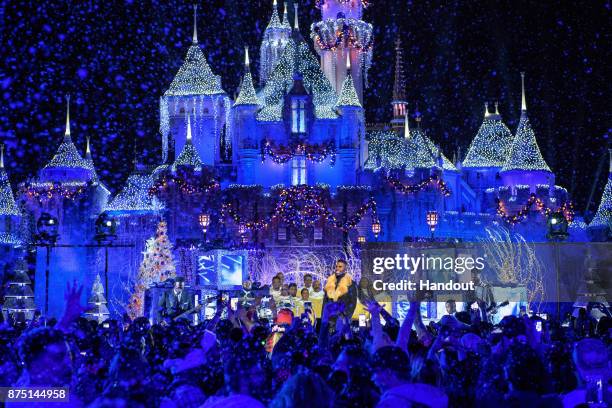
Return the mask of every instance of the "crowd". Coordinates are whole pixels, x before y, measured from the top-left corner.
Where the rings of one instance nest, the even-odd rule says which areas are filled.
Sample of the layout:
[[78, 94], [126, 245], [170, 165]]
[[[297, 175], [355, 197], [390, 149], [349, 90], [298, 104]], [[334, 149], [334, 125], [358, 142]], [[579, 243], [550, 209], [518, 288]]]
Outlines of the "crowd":
[[375, 301], [367, 303], [370, 319], [368, 327], [360, 327], [345, 316], [344, 302], [324, 301], [320, 319], [314, 320], [279, 307], [272, 319], [261, 319], [251, 307], [239, 305], [236, 310], [219, 300], [216, 316], [197, 325], [187, 319], [152, 325], [147, 318], [110, 320], [100, 323], [81, 318], [84, 308], [80, 303], [81, 291], [75, 283], [67, 288], [65, 312], [58, 321], [36, 320], [23, 329], [4, 324], [0, 333], [0, 386], [25, 387], [41, 386], [70, 387], [70, 403], [57, 403], [57, 406], [214, 408], [303, 407], [550, 407], [609, 406], [611, 379], [610, 351], [612, 326], [607, 316], [593, 322], [582, 313], [568, 325], [534, 316], [507, 316], [496, 326], [469, 317], [466, 313], [456, 313], [452, 301], [447, 304], [448, 315], [435, 324], [425, 325], [420, 315], [420, 300], [412, 299], [406, 319], [400, 324]]

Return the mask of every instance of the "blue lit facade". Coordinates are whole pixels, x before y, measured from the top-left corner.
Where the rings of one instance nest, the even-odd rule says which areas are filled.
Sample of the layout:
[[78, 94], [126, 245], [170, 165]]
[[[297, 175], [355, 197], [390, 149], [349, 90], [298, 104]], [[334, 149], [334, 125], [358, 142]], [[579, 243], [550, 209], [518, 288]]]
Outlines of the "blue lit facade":
[[[243, 78], [238, 95], [234, 99], [221, 87], [221, 77], [212, 71], [198, 42], [196, 29], [182, 67], [160, 100], [160, 129], [163, 154], [157, 167], [148, 168], [137, 163], [122, 190], [112, 196], [97, 177], [89, 149], [83, 158], [70, 138], [69, 117], [65, 136], [54, 158], [42, 169], [36, 180], [21, 185], [17, 196], [21, 208], [0, 213], [0, 237], [7, 237], [4, 246], [34, 239], [36, 220], [46, 211], [59, 220], [59, 244], [73, 245], [94, 242], [94, 222], [103, 211], [119, 221], [116, 242], [126, 247], [110, 249], [108, 299], [119, 298], [139, 268], [145, 241], [153, 236], [158, 220], [167, 220], [170, 240], [175, 244], [178, 273], [193, 262], [186, 253], [201, 244], [204, 236], [197, 217], [204, 212], [212, 215], [206, 238], [210, 245], [227, 248], [254, 246], [273, 253], [288, 248], [328, 248], [360, 240], [400, 241], [426, 239], [432, 234], [426, 222], [426, 212], [436, 210], [440, 218], [434, 234], [439, 239], [477, 240], [486, 236], [486, 229], [507, 226], [530, 241], [546, 241], [546, 208], [556, 211], [566, 204], [570, 218], [568, 191], [554, 183], [554, 174], [543, 160], [527, 117], [524, 89], [520, 124], [514, 136], [504, 124], [498, 112], [486, 112], [483, 123], [464, 157], [449, 159], [427, 132], [427, 118], [408, 118], [409, 106], [402, 95], [393, 98], [394, 120], [388, 124], [366, 125], [362, 96], [371, 59], [371, 25], [361, 20], [363, 3], [322, 1], [322, 21], [312, 25], [312, 42], [302, 36], [297, 20], [292, 26], [274, 10], [260, 49], [260, 86], [254, 83], [247, 53]], [[89, 288], [106, 263], [102, 248], [65, 247], [52, 249], [50, 292], [63, 290], [66, 280], [79, 279]], [[39, 247], [36, 274], [36, 303], [40, 307], [46, 265], [44, 247]], [[330, 48], [331, 27], [341, 24], [355, 40]], [[588, 241], [587, 226], [576, 217], [570, 225], [570, 241]], [[9, 208], [13, 192], [3, 184], [1, 210]], [[598, 231], [611, 223], [606, 209], [597, 225]], [[61, 296], [56, 296], [51, 315], [60, 310]], [[373, 223], [380, 223], [381, 234], [373, 233]], [[396, 70], [396, 84], [402, 83], [401, 70]], [[534, 194], [540, 201], [529, 204]]]

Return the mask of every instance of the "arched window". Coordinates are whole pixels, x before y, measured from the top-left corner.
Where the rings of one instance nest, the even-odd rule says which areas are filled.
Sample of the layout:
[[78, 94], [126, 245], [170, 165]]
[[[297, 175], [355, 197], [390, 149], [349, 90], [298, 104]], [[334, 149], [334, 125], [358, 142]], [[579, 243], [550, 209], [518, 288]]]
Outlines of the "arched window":
[[293, 99], [292, 104], [292, 133], [306, 133], [305, 118], [305, 104], [304, 100], [298, 99]]
[[291, 184], [294, 186], [300, 185], [307, 184], [306, 177], [306, 160], [304, 156], [295, 156], [292, 160], [292, 177]]

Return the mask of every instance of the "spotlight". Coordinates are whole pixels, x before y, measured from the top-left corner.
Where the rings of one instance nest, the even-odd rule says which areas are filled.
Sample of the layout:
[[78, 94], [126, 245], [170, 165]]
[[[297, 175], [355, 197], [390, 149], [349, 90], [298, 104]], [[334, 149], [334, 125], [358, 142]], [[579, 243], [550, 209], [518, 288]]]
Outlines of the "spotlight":
[[58, 222], [57, 218], [56, 218], [45, 212], [46, 213], [42, 213], [37, 222], [38, 239], [42, 242], [46, 244], [53, 244], [57, 241], [58, 237]]

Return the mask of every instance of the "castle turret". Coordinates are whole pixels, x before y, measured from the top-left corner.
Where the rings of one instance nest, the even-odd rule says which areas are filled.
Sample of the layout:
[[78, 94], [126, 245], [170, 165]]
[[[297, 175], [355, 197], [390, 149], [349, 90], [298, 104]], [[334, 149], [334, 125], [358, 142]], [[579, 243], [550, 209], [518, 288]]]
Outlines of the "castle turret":
[[490, 113], [487, 102], [485, 105], [485, 112], [483, 121], [476, 135], [469, 146], [466, 156], [461, 165], [464, 177], [467, 182], [479, 196], [478, 201], [482, 203], [484, 191], [488, 189], [497, 187], [500, 182], [499, 177], [499, 173], [508, 158], [512, 142], [512, 136], [510, 130], [503, 122], [498, 109], [498, 104], [495, 102], [495, 113]]
[[77, 150], [71, 138], [70, 117], [70, 111], [69, 107], [70, 99], [67, 95], [66, 100], [67, 104], [65, 136], [56, 153], [46, 166], [39, 172], [39, 182], [58, 182], [62, 183], [71, 182], [75, 182], [86, 183], [92, 180], [94, 175], [88, 163], [80, 154]]
[[341, 178], [337, 184], [350, 185], [355, 184], [357, 167], [359, 166], [359, 161], [357, 156], [361, 143], [365, 144], [365, 136], [364, 115], [364, 111], [356, 91], [354, 82], [350, 73], [350, 62], [348, 62], [347, 76], [346, 76], [340, 92], [337, 104], [337, 108], [341, 117], [342, 123], [340, 127], [340, 137], [337, 143], [339, 148], [339, 163], [342, 167]]
[[394, 129], [395, 129], [399, 132], [403, 127], [405, 122], [404, 118], [407, 113], [407, 106], [405, 89], [406, 85], [404, 76], [403, 61], [403, 55], [400, 37], [398, 36], [395, 47], [396, 54], [395, 69], [395, 74], [393, 90], [393, 99], [391, 103], [393, 107], [393, 118], [391, 122]]
[[197, 151], [194, 147], [192, 142], [192, 138], [191, 123], [190, 114], [187, 117], [187, 131], [186, 142], [180, 154], [175, 161], [173, 166], [173, 170], [176, 170], [177, 168], [184, 167], [188, 168], [196, 172], [200, 172], [202, 169], [202, 162]]
[[554, 185], [554, 175], [543, 158], [537, 143], [536, 137], [529, 120], [527, 113], [524, 80], [524, 73], [521, 73], [522, 85], [522, 92], [521, 115], [518, 127], [510, 149], [508, 158], [504, 165], [500, 174], [504, 185], [513, 187], [519, 185], [528, 185], [531, 192], [535, 192], [537, 184], [541, 184]]
[[255, 147], [260, 140], [256, 118], [257, 112], [261, 103], [255, 92], [250, 67], [250, 61], [248, 48], [245, 48], [245, 70], [238, 97], [232, 109], [234, 130], [233, 132], [234, 144], [237, 148], [233, 150], [233, 154], [236, 161], [238, 163], [239, 179], [247, 181], [252, 180], [253, 174], [252, 174], [255, 162], [260, 160], [260, 155], [257, 154]]
[[205, 57], [198, 43], [197, 28], [197, 9], [194, 5], [194, 27], [192, 43], [187, 52], [186, 57], [169, 87], [160, 100], [160, 131], [162, 135], [162, 158], [165, 163], [171, 163], [175, 161], [174, 152], [181, 152], [186, 141], [187, 127], [184, 119], [187, 112], [194, 112], [192, 125], [193, 143], [205, 165], [213, 165], [223, 160], [226, 156], [226, 152], [230, 143], [227, 125], [227, 117], [231, 103], [222, 87], [220, 76], [214, 74]]
[[363, 92], [364, 86], [367, 81], [367, 71], [371, 63], [373, 46], [372, 31], [372, 25], [361, 20], [365, 2], [359, 1], [329, 0], [317, 1], [322, 13], [322, 21], [313, 24], [311, 34], [315, 47], [321, 58], [321, 67], [337, 93], [339, 93], [347, 73], [347, 55], [350, 61], [351, 74], [360, 100], [363, 103]]
[[291, 27], [288, 20], [287, 10], [288, 4], [284, 3], [283, 21], [279, 19], [277, 7], [277, 0], [274, 0], [273, 5], [272, 16], [269, 23], [264, 32], [264, 36], [260, 48], [260, 83], [263, 87], [271, 75], [274, 69], [277, 65], [291, 35]]

